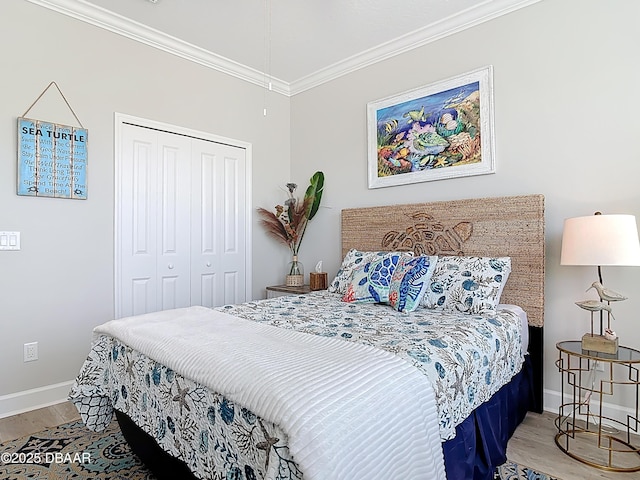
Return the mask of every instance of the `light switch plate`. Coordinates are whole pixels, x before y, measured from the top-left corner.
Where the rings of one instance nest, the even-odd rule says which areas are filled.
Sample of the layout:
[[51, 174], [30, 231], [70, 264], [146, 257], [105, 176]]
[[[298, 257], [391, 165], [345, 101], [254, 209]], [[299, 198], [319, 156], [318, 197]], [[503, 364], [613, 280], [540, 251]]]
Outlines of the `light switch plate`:
[[20, 232], [12, 231], [0, 231], [0, 250], [20, 250]]

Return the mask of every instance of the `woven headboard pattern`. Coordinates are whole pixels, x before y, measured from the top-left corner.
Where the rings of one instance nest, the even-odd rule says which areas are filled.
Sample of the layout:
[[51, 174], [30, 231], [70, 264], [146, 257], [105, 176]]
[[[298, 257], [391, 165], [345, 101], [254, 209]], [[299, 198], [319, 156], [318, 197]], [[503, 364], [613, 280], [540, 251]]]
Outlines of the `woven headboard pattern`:
[[342, 210], [342, 257], [352, 248], [365, 251], [382, 250], [411, 250], [417, 254], [442, 255], [491, 256], [511, 256], [512, 270], [502, 295], [501, 302], [519, 305], [526, 311], [530, 325], [542, 327], [544, 323], [544, 272], [545, 256], [544, 233], [544, 197], [540, 195], [486, 198], [348, 209]]

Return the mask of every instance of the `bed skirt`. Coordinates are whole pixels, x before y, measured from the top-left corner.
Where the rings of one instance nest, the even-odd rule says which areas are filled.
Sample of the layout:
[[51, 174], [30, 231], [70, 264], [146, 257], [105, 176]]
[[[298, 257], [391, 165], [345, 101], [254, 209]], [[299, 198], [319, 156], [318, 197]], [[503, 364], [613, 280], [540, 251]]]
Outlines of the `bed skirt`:
[[496, 467], [506, 462], [506, 451], [508, 441], [533, 405], [533, 384], [532, 363], [529, 355], [526, 355], [522, 370], [507, 384], [500, 389], [491, 399], [474, 410], [471, 415], [456, 427], [456, 437], [443, 444], [447, 480], [493, 480]]
[[[492, 480], [495, 469], [506, 461], [507, 442], [532, 406], [532, 362], [527, 354], [522, 370], [508, 384], [504, 386], [487, 402], [478, 407], [464, 422], [457, 426], [455, 438], [443, 444], [447, 480]], [[171, 456], [159, 447], [153, 438], [134, 424], [127, 415], [116, 410], [116, 416], [124, 436], [134, 452], [149, 468], [159, 480], [166, 479], [196, 479], [183, 462]]]

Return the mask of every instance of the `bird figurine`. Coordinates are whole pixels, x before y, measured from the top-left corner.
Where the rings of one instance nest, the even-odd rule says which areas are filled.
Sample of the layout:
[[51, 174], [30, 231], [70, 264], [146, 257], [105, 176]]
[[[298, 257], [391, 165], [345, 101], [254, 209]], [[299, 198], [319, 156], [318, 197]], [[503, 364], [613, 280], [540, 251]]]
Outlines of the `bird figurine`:
[[576, 305], [584, 309], [592, 312], [603, 311], [607, 311], [611, 317], [615, 319], [612, 313], [611, 306], [602, 301], [592, 300], [584, 300], [586, 301], [575, 302]]
[[604, 331], [604, 337], [609, 340], [611, 341], [615, 341], [617, 337], [617, 336], [616, 332], [611, 330], [610, 328], [606, 328]]
[[597, 281], [592, 283], [592, 285], [586, 290], [588, 291], [592, 288], [596, 289], [597, 292], [601, 301], [613, 302], [626, 300], [628, 297], [609, 289], [604, 287], [602, 283]]

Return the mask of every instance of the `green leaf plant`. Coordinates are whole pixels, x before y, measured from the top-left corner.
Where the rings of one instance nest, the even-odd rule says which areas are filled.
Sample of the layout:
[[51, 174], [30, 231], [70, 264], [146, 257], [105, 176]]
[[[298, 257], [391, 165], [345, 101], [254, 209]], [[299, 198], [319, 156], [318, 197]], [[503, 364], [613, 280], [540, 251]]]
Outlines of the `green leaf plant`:
[[293, 196], [297, 187], [296, 183], [287, 183], [289, 198], [281, 205], [275, 206], [275, 212], [258, 207], [257, 211], [261, 218], [261, 223], [269, 235], [289, 247], [293, 255], [297, 255], [309, 221], [316, 215], [320, 206], [324, 185], [324, 174], [320, 171], [316, 171], [311, 178], [302, 202]]

